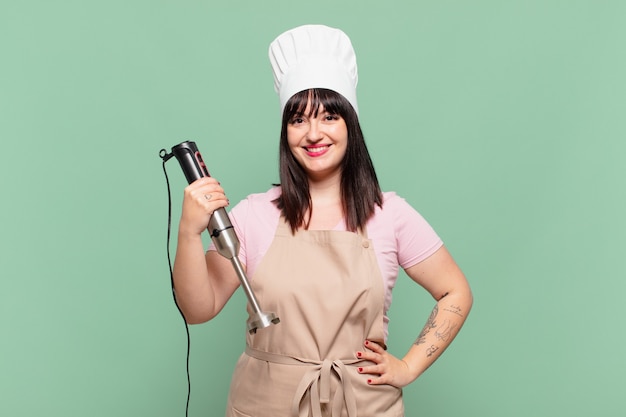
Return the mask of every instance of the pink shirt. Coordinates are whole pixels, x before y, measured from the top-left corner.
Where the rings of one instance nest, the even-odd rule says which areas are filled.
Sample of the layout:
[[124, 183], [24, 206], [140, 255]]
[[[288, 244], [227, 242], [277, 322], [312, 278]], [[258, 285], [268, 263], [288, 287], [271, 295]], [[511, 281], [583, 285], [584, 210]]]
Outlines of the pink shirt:
[[[403, 199], [392, 192], [384, 192], [383, 197], [383, 208], [377, 207], [374, 216], [367, 222], [367, 236], [373, 243], [375, 253], [383, 277], [385, 292], [384, 329], [387, 336], [388, 317], [387, 312], [392, 302], [392, 290], [395, 285], [399, 267], [408, 268], [426, 259], [443, 245], [442, 241], [425, 219]], [[239, 258], [246, 267], [247, 275], [252, 282], [255, 270], [272, 243], [280, 217], [280, 212], [272, 201], [280, 195], [280, 187], [274, 187], [265, 193], [250, 195], [239, 203], [231, 210], [229, 215], [241, 244]], [[342, 221], [334, 230], [346, 230]], [[214, 250], [213, 244], [209, 249]]]

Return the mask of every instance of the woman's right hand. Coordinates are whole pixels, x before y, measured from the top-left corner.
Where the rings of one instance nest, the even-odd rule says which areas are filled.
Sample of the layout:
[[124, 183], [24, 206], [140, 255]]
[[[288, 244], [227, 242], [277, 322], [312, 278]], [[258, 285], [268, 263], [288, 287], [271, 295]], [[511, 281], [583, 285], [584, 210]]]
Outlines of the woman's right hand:
[[185, 188], [182, 208], [182, 212], [179, 227], [179, 235], [200, 235], [207, 227], [211, 216], [215, 210], [228, 206], [229, 202], [224, 193], [223, 189], [215, 178], [211, 177], [203, 177], [193, 182]]

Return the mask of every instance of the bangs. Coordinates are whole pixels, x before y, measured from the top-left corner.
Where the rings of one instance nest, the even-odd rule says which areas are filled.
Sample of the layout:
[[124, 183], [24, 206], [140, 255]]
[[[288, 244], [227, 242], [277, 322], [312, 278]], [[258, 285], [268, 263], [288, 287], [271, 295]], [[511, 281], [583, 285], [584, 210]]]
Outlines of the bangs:
[[308, 229], [313, 202], [310, 196], [308, 175], [293, 154], [288, 141], [288, 131], [290, 124], [300, 117], [318, 117], [321, 105], [326, 112], [343, 118], [347, 129], [347, 145], [345, 154], [341, 162], [341, 196], [346, 228], [353, 232], [364, 228], [368, 220], [374, 213], [376, 206], [382, 207], [382, 194], [370, 156], [367, 149], [356, 111], [347, 99], [339, 93], [328, 89], [315, 88], [301, 91], [291, 97], [285, 104], [282, 118], [279, 151], [279, 165], [281, 194], [274, 202], [290, 226], [292, 234], [301, 228]]
[[[287, 121], [298, 115], [304, 115], [308, 117], [317, 117], [321, 105], [328, 112], [332, 114], [337, 114], [345, 118], [352, 108], [351, 104], [340, 94], [332, 90], [326, 89], [316, 88], [314, 89], [304, 90], [292, 96], [285, 105], [283, 116], [283, 120]], [[309, 104], [310, 106], [308, 114], [304, 114]]]

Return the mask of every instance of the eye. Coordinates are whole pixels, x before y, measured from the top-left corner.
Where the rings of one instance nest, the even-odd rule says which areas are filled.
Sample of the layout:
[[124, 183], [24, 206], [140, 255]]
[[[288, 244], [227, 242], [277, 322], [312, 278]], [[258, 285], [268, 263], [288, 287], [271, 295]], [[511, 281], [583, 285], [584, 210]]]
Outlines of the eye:
[[327, 121], [336, 121], [341, 119], [341, 116], [337, 114], [334, 114], [326, 113], [324, 117], [324, 120]]
[[292, 117], [289, 123], [293, 125], [296, 125], [304, 123], [304, 118], [300, 115], [295, 115], [297, 116]]

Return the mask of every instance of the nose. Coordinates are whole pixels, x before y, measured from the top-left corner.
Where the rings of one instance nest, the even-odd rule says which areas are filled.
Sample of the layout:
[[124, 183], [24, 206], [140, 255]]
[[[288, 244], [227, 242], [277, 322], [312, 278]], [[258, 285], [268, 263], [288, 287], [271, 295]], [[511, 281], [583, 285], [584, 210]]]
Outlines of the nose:
[[306, 139], [310, 142], [316, 142], [322, 139], [322, 132], [320, 128], [319, 122], [316, 118], [312, 118], [309, 123], [308, 126], [308, 130], [306, 135]]

